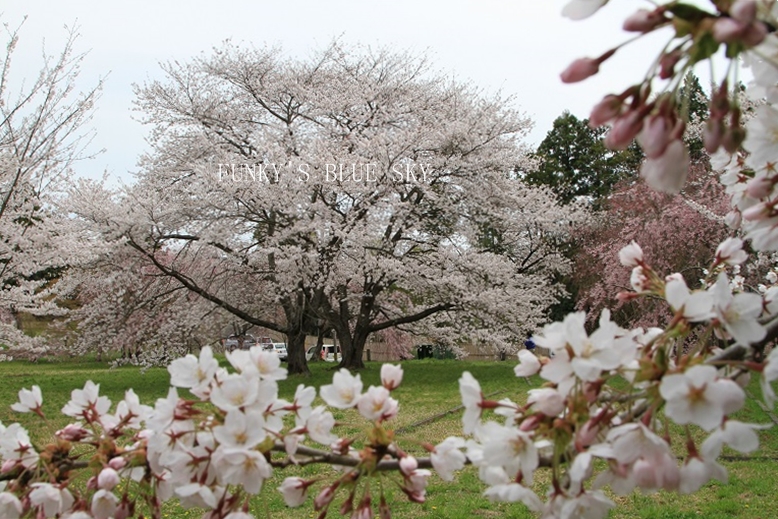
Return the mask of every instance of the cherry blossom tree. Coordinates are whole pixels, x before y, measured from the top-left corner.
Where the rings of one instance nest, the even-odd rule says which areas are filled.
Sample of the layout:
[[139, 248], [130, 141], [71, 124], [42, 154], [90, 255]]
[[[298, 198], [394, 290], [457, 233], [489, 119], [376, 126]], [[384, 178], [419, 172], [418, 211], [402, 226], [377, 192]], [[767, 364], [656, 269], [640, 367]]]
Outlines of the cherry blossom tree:
[[[138, 87], [138, 107], [153, 126], [152, 149], [137, 182], [112, 209], [99, 207], [85, 217], [103, 226], [98, 232], [126, 243], [163, 275], [246, 322], [288, 335], [289, 370], [306, 373], [303, 342], [307, 331], [333, 328], [342, 349], [342, 365], [360, 369], [365, 345], [370, 335], [395, 326], [424, 326], [424, 331], [508, 347], [525, 333], [517, 325], [533, 327], [559, 294], [548, 285], [554, 272], [568, 268], [555, 246], [585, 214], [579, 207], [560, 208], [548, 190], [530, 188], [509, 176], [513, 167], [527, 159], [521, 140], [531, 123], [512, 109], [509, 100], [491, 97], [432, 73], [424, 60], [392, 53], [348, 50], [335, 43], [311, 61], [284, 59], [276, 49], [246, 50], [229, 45], [189, 63], [164, 66], [169, 79]], [[193, 262], [207, 261], [212, 270], [190, 268]], [[174, 259], [168, 263], [157, 260], [161, 251]]]
[[[96, 353], [99, 361], [104, 353], [119, 352], [118, 363], [131, 363], [145, 366], [167, 364], [174, 359], [218, 341], [226, 315], [218, 307], [187, 290], [145, 263], [126, 246], [113, 244], [98, 252], [93, 249], [93, 257], [70, 268], [67, 274], [71, 285], [76, 284], [75, 293], [80, 306], [70, 312], [63, 326], [73, 329], [74, 340], [70, 345], [71, 354]], [[165, 264], [173, 259], [160, 254], [158, 260]]]
[[[77, 33], [71, 30], [59, 55], [44, 55], [40, 71], [35, 77], [24, 79], [14, 72], [12, 63], [20, 32], [5, 24], [2, 28], [6, 42], [0, 61], [0, 281], [0, 307], [5, 315], [27, 312], [43, 315], [61, 314], [63, 310], [56, 305], [56, 295], [67, 291], [65, 284], [56, 282], [68, 264], [77, 257], [79, 235], [60, 209], [60, 203], [70, 181], [74, 161], [84, 157], [84, 147], [89, 135], [81, 129], [89, 119], [101, 85], [79, 94], [75, 86], [83, 56], [75, 51]], [[11, 346], [28, 346], [32, 343], [11, 323], [0, 323], [0, 341]]]
[[[738, 0], [701, 7], [671, 2], [636, 12], [625, 21], [624, 29], [644, 34], [669, 27], [671, 36], [641, 83], [620, 94], [611, 94], [595, 107], [590, 120], [612, 123], [605, 143], [619, 149], [637, 136], [647, 158], [640, 170], [648, 185], [668, 193], [688, 189], [690, 156], [683, 140], [684, 124], [669, 95], [647, 96], [657, 77], [667, 79], [672, 90], [686, 69], [709, 58], [723, 45], [730, 60], [743, 55], [750, 60], [762, 100], [754, 118], [743, 127], [736, 91], [729, 91], [730, 69], [713, 97], [703, 142], [721, 176], [731, 210], [724, 221], [744, 234], [726, 238], [714, 248], [702, 284], [690, 288], [682, 273], [660, 270], [634, 240], [617, 251], [620, 265], [633, 273], [621, 299], [650, 298], [664, 301], [672, 318], [660, 327], [623, 329], [605, 308], [594, 326], [587, 327], [585, 312], [576, 312], [543, 327], [535, 342], [554, 354], [547, 358], [520, 351], [516, 377], [537, 375], [546, 383], [530, 391], [525, 402], [487, 400], [473, 375], [465, 371], [458, 382], [463, 406], [462, 435], [449, 437], [437, 445], [423, 444], [430, 456], [418, 459], [406, 452], [391, 427], [401, 407], [392, 392], [403, 383], [402, 366], [383, 365], [380, 385], [365, 388], [360, 376], [342, 368], [317, 392], [327, 406], [314, 406], [316, 389], [299, 385], [291, 402], [279, 399], [277, 381], [288, 376], [275, 355], [257, 348], [227, 354], [230, 367], [220, 367], [209, 346], [170, 363], [171, 387], [167, 397], [158, 399], [153, 409], [140, 403], [131, 389], [115, 408], [91, 381], [73, 392], [62, 413], [76, 420], [58, 432], [55, 441], [39, 450], [20, 424], [0, 425], [0, 511], [6, 517], [63, 517], [81, 519], [131, 516], [138, 499], [144, 499], [153, 517], [161, 517], [161, 503], [175, 497], [186, 506], [201, 506], [209, 519], [249, 519], [248, 498], [258, 493], [273, 472], [291, 465], [327, 464], [341, 467], [334, 475], [287, 478], [278, 488], [288, 506], [301, 506], [311, 494], [313, 507], [323, 518], [335, 509], [354, 518], [391, 517], [391, 507], [380, 479], [394, 470], [401, 492], [413, 503], [424, 503], [431, 469], [448, 481], [469, 462], [476, 468], [490, 499], [521, 504], [544, 519], [604, 518], [615, 505], [603, 488], [621, 496], [634, 490], [694, 493], [711, 480], [726, 482], [727, 470], [717, 462], [725, 446], [745, 454], [759, 449], [758, 431], [766, 425], [739, 422], [733, 415], [745, 406], [747, 379], [758, 376], [765, 405], [772, 409], [776, 399], [773, 384], [778, 377], [778, 350], [765, 350], [778, 336], [778, 275], [759, 294], [733, 281], [738, 268], [750, 261], [749, 249], [769, 254], [778, 250], [776, 144], [775, 90], [778, 80], [777, 2]], [[473, 234], [451, 233], [452, 244], [493, 254], [499, 249], [514, 251], [510, 233], [495, 220]], [[579, 81], [596, 73], [618, 47], [595, 58], [578, 59], [562, 75], [563, 81]], [[342, 435], [329, 408], [352, 409], [369, 424], [362, 436]], [[562, 12], [575, 20], [595, 14], [608, 0], [570, 0]], [[14, 410], [42, 415], [40, 388], [21, 388]], [[114, 207], [106, 207], [107, 224], [138, 251], [145, 242], [121, 227]], [[136, 205], [151, 216], [168, 208], [138, 197]], [[671, 449], [671, 424], [683, 429], [682, 440]], [[437, 219], [434, 228], [457, 228], [458, 220]], [[84, 488], [73, 483], [79, 470], [91, 477]], [[136, 230], [144, 225], [123, 205]], [[673, 237], [656, 237], [669, 246], [679, 244]], [[83, 461], [85, 449], [96, 453], [91, 462]], [[539, 495], [534, 489], [542, 480], [547, 490]], [[337, 207], [358, 205], [354, 196]], [[473, 209], [463, 203], [463, 216]]]
[[[623, 325], [636, 326], [650, 326], [670, 318], [665, 305], [652, 299], [618, 300], [617, 294], [630, 288], [629, 273], [619, 267], [618, 249], [633, 240], [646, 245], [642, 248], [654, 267], [662, 270], [683, 273], [690, 286], [699, 286], [699, 280], [705, 277], [705, 269], [709, 266], [717, 244], [732, 232], [725, 223], [724, 218], [729, 209], [724, 196], [724, 190], [715, 174], [711, 172], [706, 159], [693, 167], [689, 181], [681, 195], [672, 196], [652, 190], [642, 182], [627, 181], [615, 189], [600, 215], [593, 219], [592, 225], [581, 230], [577, 240], [580, 247], [574, 270], [578, 290], [576, 303], [579, 309], [586, 310], [592, 321], [605, 308], [613, 309], [615, 318]], [[669, 235], [687, 246], [670, 248], [663, 245]]]

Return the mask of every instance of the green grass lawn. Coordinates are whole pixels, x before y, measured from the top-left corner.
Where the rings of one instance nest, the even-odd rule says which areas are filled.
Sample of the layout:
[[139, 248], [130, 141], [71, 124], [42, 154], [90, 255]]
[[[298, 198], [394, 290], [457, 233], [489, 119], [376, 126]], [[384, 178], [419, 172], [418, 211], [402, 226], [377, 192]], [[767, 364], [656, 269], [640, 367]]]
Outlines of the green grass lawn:
[[[0, 421], [7, 425], [17, 420], [28, 428], [35, 443], [42, 444], [69, 421], [59, 411], [69, 399], [71, 389], [81, 388], [88, 378], [100, 384], [101, 392], [115, 403], [121, 399], [126, 389], [133, 388], [143, 403], [150, 405], [167, 394], [169, 377], [166, 369], [156, 368], [142, 372], [136, 367], [109, 368], [107, 364], [84, 360], [68, 360], [0, 363]], [[527, 390], [540, 384], [537, 378], [528, 380], [514, 377], [511, 362], [469, 362], [441, 360], [414, 360], [403, 363], [405, 378], [394, 394], [400, 403], [400, 412], [394, 423], [398, 442], [403, 449], [419, 456], [425, 455], [419, 441], [438, 442], [451, 435], [461, 435], [461, 412], [444, 414], [460, 405], [457, 380], [466, 369], [480, 381], [484, 394], [496, 399], [508, 397], [517, 402], [523, 402]], [[778, 431], [771, 429], [760, 432], [761, 450], [750, 459], [734, 459], [722, 462], [729, 472], [729, 485], [711, 483], [695, 495], [683, 496], [662, 492], [650, 495], [611, 496], [621, 505], [609, 515], [614, 518], [662, 519], [707, 518], [750, 518], [769, 519], [778, 516], [774, 504], [778, 489]], [[491, 503], [481, 496], [484, 489], [474, 469], [466, 468], [453, 483], [447, 483], [434, 476], [430, 480], [426, 502], [421, 505], [407, 503], [390, 476], [385, 477], [384, 488], [388, 494], [394, 494], [393, 517], [406, 518], [424, 517], [457, 518], [491, 517], [528, 518], [534, 516], [519, 505]], [[300, 474], [308, 476], [331, 474], [333, 469], [319, 465], [278, 472], [260, 495], [252, 501], [252, 513], [257, 517], [299, 518], [316, 517], [310, 501], [300, 509], [287, 509], [275, 489], [286, 476]], [[38, 384], [43, 392], [46, 423], [33, 415], [14, 413], [9, 406], [16, 401], [18, 389]], [[280, 383], [280, 397], [291, 398], [298, 384], [318, 386], [331, 382], [332, 364], [314, 363], [311, 378], [293, 377]], [[752, 398], [736, 417], [745, 422], [771, 423], [771, 418]], [[334, 413], [350, 435], [358, 436], [366, 427], [365, 422], [352, 411]], [[201, 517], [202, 510], [184, 510], [174, 502], [165, 507], [165, 518]], [[379, 384], [380, 363], [371, 363], [360, 373], [365, 386]], [[758, 382], [754, 379], [748, 389], [750, 396], [760, 396]], [[544, 477], [539, 473], [536, 491], [540, 492]], [[336, 516], [336, 506], [329, 515]], [[737, 455], [727, 450], [724, 455]], [[419, 423], [436, 416], [435, 420]]]

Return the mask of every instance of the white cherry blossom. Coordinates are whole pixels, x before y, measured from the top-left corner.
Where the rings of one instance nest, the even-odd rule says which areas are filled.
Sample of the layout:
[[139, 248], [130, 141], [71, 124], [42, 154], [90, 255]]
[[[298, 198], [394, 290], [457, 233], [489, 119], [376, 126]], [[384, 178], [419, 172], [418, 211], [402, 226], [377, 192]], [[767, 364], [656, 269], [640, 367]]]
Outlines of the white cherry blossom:
[[21, 501], [13, 494], [9, 492], [0, 492], [0, 516], [9, 519], [19, 519], [23, 510]]
[[403, 370], [401, 365], [383, 364], [381, 368], [380, 375], [382, 384], [387, 390], [391, 391], [397, 388], [401, 383], [403, 376]]
[[679, 274], [673, 274], [667, 278], [665, 286], [665, 298], [673, 310], [682, 314], [684, 318], [691, 322], [697, 322], [709, 319], [713, 316], [712, 310], [713, 298], [709, 292], [701, 291], [690, 292], [683, 277]]
[[347, 409], [355, 406], [359, 400], [362, 392], [362, 383], [360, 375], [353, 376], [347, 369], [343, 368], [333, 375], [333, 383], [320, 387], [320, 396], [330, 406], [340, 409]]
[[465, 411], [462, 418], [463, 424], [463, 432], [470, 435], [476, 428], [480, 419], [482, 410], [481, 405], [483, 397], [479, 382], [466, 370], [459, 379], [459, 385], [460, 393]]
[[444, 481], [453, 481], [454, 477], [454, 472], [463, 468], [466, 460], [466, 456], [461, 450], [465, 445], [464, 439], [457, 437], [447, 437], [444, 441], [434, 447], [430, 455], [431, 462], [435, 470]]
[[192, 393], [201, 398], [205, 397], [208, 393], [210, 385], [219, 367], [218, 362], [213, 356], [212, 350], [208, 345], [201, 349], [199, 359], [190, 353], [182, 358], [176, 359], [169, 365], [168, 370], [171, 376], [171, 385], [178, 387], [191, 389]]
[[15, 411], [23, 413], [32, 412], [40, 412], [40, 408], [42, 404], [42, 396], [40, 387], [34, 384], [30, 390], [24, 388], [20, 390], [18, 394], [19, 398], [19, 402], [12, 404], [10, 408]]
[[99, 385], [89, 380], [85, 384], [83, 390], [76, 389], [71, 392], [71, 400], [62, 408], [62, 413], [68, 416], [77, 417], [83, 417], [89, 420], [96, 420], [110, 410], [111, 402], [107, 397], [99, 395]]
[[75, 500], [70, 492], [67, 488], [63, 488], [47, 483], [41, 483], [37, 482], [31, 484], [32, 490], [29, 495], [30, 502], [33, 507], [38, 507], [42, 510], [46, 517], [53, 517], [58, 514], [62, 514], [71, 508]]
[[765, 327], [757, 321], [762, 311], [762, 297], [757, 294], [741, 292], [733, 295], [726, 276], [722, 271], [719, 276], [716, 283], [711, 289], [714, 304], [713, 309], [715, 316], [729, 334], [739, 343], [745, 345], [752, 344], [764, 338], [766, 331]]
[[357, 402], [357, 408], [362, 416], [369, 420], [387, 419], [396, 415], [397, 409], [397, 402], [390, 397], [389, 390], [383, 386], [370, 386], [366, 392], [360, 396]]
[[517, 377], [529, 377], [539, 372], [541, 368], [541, 365], [539, 360], [535, 354], [525, 349], [523, 349], [518, 351], [519, 364], [513, 368]]
[[278, 488], [282, 495], [287, 506], [292, 507], [297, 507], [303, 504], [307, 496], [307, 492], [308, 486], [303, 478], [295, 477], [287, 477]]
[[707, 365], [696, 365], [679, 374], [665, 375], [659, 387], [661, 396], [666, 400], [665, 414], [678, 424], [695, 424], [709, 431], [720, 425], [726, 413], [733, 412], [741, 407], [745, 398], [743, 391], [737, 384], [726, 379], [719, 379], [715, 368]]
[[573, 20], [581, 20], [587, 18], [592, 15], [604, 5], [606, 4], [608, 0], [570, 0], [563, 8], [562, 15]]
[[623, 266], [632, 268], [636, 267], [643, 262], [643, 252], [640, 246], [633, 240], [630, 244], [622, 248], [619, 252], [619, 258], [620, 262]]
[[213, 432], [214, 437], [223, 447], [251, 449], [263, 441], [267, 434], [264, 428], [264, 420], [261, 414], [257, 412], [243, 412], [239, 410], [232, 410], [227, 412], [223, 425], [214, 427]]
[[213, 460], [219, 481], [225, 485], [230, 484], [241, 485], [249, 494], [258, 494], [264, 481], [272, 475], [272, 469], [262, 453], [255, 450], [236, 448], [225, 448], [220, 446], [213, 454]]
[[258, 385], [253, 378], [238, 374], [227, 374], [220, 383], [211, 390], [210, 401], [221, 409], [227, 411], [233, 410], [253, 405], [259, 396]]
[[517, 483], [506, 483], [492, 486], [485, 491], [484, 495], [493, 501], [510, 502], [520, 502], [527, 506], [528, 509], [534, 512], [540, 512], [543, 508], [543, 504], [539, 497], [530, 489], [523, 486]]
[[111, 491], [104, 489], [99, 489], [92, 497], [91, 507], [90, 509], [94, 519], [111, 519], [116, 513], [119, 500]]

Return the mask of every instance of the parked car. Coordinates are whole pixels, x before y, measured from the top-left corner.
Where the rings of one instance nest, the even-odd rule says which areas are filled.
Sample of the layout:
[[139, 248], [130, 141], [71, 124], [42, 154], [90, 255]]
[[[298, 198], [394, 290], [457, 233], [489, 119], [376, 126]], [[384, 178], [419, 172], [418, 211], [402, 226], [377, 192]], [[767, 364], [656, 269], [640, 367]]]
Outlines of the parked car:
[[288, 361], [288, 354], [287, 349], [285, 343], [266, 343], [262, 345], [265, 351], [272, 351], [278, 355], [281, 361]]
[[236, 349], [248, 349], [252, 347], [257, 344], [257, 340], [253, 336], [249, 334], [243, 335], [231, 334], [224, 342], [224, 347], [226, 351], [232, 351]]
[[[335, 362], [335, 346], [331, 345], [322, 345], [321, 359], [330, 362]], [[309, 361], [311, 360], [315, 352], [316, 346], [310, 346], [306, 351], [306, 360]], [[340, 348], [337, 348], [338, 352], [338, 360], [340, 360]]]
[[288, 353], [287, 348], [285, 343], [273, 343], [274, 350], [278, 355], [281, 361], [288, 361]]

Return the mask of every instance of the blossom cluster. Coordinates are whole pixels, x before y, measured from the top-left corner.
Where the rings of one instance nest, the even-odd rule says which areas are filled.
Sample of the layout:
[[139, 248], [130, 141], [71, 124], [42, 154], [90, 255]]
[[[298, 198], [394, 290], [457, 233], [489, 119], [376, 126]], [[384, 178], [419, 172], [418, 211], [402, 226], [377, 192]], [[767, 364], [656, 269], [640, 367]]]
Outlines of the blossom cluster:
[[[403, 450], [390, 427], [401, 407], [391, 393], [402, 383], [400, 366], [383, 365], [380, 385], [364, 388], [360, 376], [341, 369], [317, 394], [327, 404], [315, 406], [317, 389], [300, 384], [290, 402], [279, 397], [278, 382], [288, 375], [276, 355], [256, 347], [226, 354], [232, 371], [220, 366], [209, 347], [170, 363], [170, 392], [149, 408], [129, 389], [115, 408], [91, 380], [73, 393], [61, 412], [73, 419], [48, 446], [38, 448], [21, 424], [0, 425], [0, 518], [126, 519], [142, 505], [157, 519], [162, 502], [176, 498], [183, 506], [204, 508], [206, 519], [248, 519], [250, 497], [259, 493], [276, 470], [317, 462], [339, 467], [335, 476], [288, 477], [278, 488], [288, 506], [301, 506], [316, 485], [313, 506], [322, 518], [333, 509], [357, 519], [392, 516], [382, 485], [369, 485], [373, 478], [391, 477], [410, 502], [424, 502], [431, 469], [448, 482], [469, 462], [487, 487], [485, 495], [497, 501], [519, 502], [545, 519], [603, 518], [614, 505], [602, 489], [609, 487], [615, 494], [662, 489], [687, 494], [713, 480], [726, 481], [728, 472], [717, 460], [725, 446], [745, 454], [758, 449], [760, 424], [744, 423], [732, 418], [744, 405], [749, 377], [759, 376], [764, 401], [772, 408], [776, 398], [772, 384], [778, 377], [778, 351], [765, 348], [778, 334], [778, 277], [773, 272], [758, 291], [748, 291], [738, 273], [754, 251], [778, 251], [778, 154], [778, 98], [777, 9], [775, 0], [712, 1], [712, 11], [674, 1], [636, 12], [624, 22], [624, 29], [641, 35], [668, 27], [673, 35], [642, 83], [608, 96], [593, 109], [590, 123], [611, 126], [605, 143], [618, 150], [636, 138], [647, 156], [640, 173], [654, 188], [675, 193], [683, 189], [689, 156], [683, 139], [686, 123], [675, 92], [685, 71], [725, 48], [727, 58], [746, 57], [755, 77], [749, 91], [761, 99], [748, 123], [736, 94], [736, 83], [729, 74], [715, 88], [702, 137], [732, 201], [728, 222], [739, 234], [720, 243], [699, 286], [692, 286], [682, 274], [656, 272], [635, 241], [619, 251], [620, 263], [631, 270], [631, 290], [618, 295], [623, 301], [647, 296], [665, 301], [672, 317], [660, 328], [623, 329], [605, 309], [594, 330], [588, 330], [582, 311], [545, 326], [534, 339], [549, 355], [520, 351], [516, 377], [538, 376], [544, 383], [519, 401], [486, 399], [477, 380], [467, 371], [458, 381], [463, 405], [463, 436], [450, 436], [437, 445], [425, 444], [429, 458], [416, 458]], [[339, 436], [333, 409], [354, 411], [371, 424], [364, 437]], [[561, 76], [571, 83], [596, 74], [619, 46], [595, 58], [578, 59]], [[43, 415], [41, 390], [22, 388], [13, 410]], [[570, 0], [563, 13], [576, 20], [595, 14], [608, 0]], [[673, 450], [667, 430], [684, 430], [685, 442]], [[541, 469], [549, 472], [547, 492], [538, 493]], [[652, 80], [668, 80], [668, 89], [656, 95]], [[84, 489], [75, 482], [79, 470], [89, 473]], [[188, 390], [193, 398], [179, 396], [179, 388]]]
[[[634, 242], [620, 251], [621, 264], [633, 268], [633, 289], [625, 297], [653, 296], [665, 299], [674, 316], [665, 329], [623, 329], [612, 321], [608, 310], [602, 312], [596, 330], [587, 333], [584, 312], [570, 314], [561, 322], [549, 323], [534, 340], [550, 353], [546, 358], [521, 350], [515, 372], [520, 378], [537, 374], [546, 382], [541, 388], [530, 390], [525, 404], [485, 400], [478, 383], [468, 372], [459, 380], [464, 410], [463, 429], [473, 437], [466, 442], [466, 456], [479, 469], [481, 480], [489, 486], [486, 494], [496, 500], [522, 503], [545, 517], [604, 517], [614, 504], [601, 490], [608, 485], [616, 494], [664, 489], [686, 494], [696, 491], [710, 480], [727, 481], [727, 471], [717, 460], [725, 445], [739, 452], [751, 452], [758, 448], [757, 430], [766, 426], [739, 422], [730, 416], [743, 407], [746, 395], [741, 385], [748, 382], [751, 370], [760, 373], [765, 402], [772, 405], [776, 398], [770, 383], [778, 377], [778, 354], [774, 350], [763, 363], [751, 363], [728, 354], [739, 349], [750, 350], [766, 337], [767, 329], [760, 321], [774, 319], [778, 306], [765, 304], [760, 294], [735, 292], [724, 269], [746, 261], [742, 240], [732, 239], [721, 244], [710, 271], [718, 271], [715, 284], [692, 291], [678, 272], [662, 278], [646, 263], [641, 248]], [[687, 430], [682, 463], [678, 463], [666, 433], [671, 422]], [[552, 479], [545, 501], [533, 491], [533, 473], [541, 467], [551, 467]], [[724, 352], [712, 342], [694, 338], [716, 336], [729, 348]], [[707, 434], [703, 441], [694, 440], [693, 428]], [[500, 420], [485, 419], [484, 410], [493, 410]], [[630, 383], [625, 391], [613, 382], [622, 378]], [[605, 469], [595, 474], [596, 459], [603, 460]]]
[[[752, 154], [751, 193], [757, 200], [774, 185], [757, 172], [763, 170], [771, 159], [769, 150], [774, 141], [770, 136], [776, 120], [776, 112], [769, 104], [775, 100], [776, 70], [776, 37], [774, 33], [778, 12], [774, 0], [736, 0], [732, 1], [711, 1], [710, 10], [690, 4], [673, 1], [654, 5], [652, 9], [640, 9], [624, 21], [622, 29], [640, 36], [666, 29], [672, 36], [647, 72], [645, 79], [620, 93], [606, 95], [592, 110], [589, 120], [592, 127], [611, 126], [604, 143], [611, 149], [624, 149], [636, 138], [646, 156], [640, 172], [648, 184], [658, 190], [677, 194], [683, 188], [690, 163], [689, 153], [683, 140], [689, 111], [677, 94], [686, 73], [699, 63], [709, 60], [722, 48], [730, 61], [742, 57], [752, 65], [755, 81], [750, 93], [760, 99], [766, 98], [768, 104], [759, 108], [757, 118], [744, 129], [743, 121], [746, 116], [738, 100], [741, 86], [736, 73], [737, 67], [728, 67], [727, 74], [714, 85], [702, 136], [705, 149], [712, 154], [719, 152], [728, 157], [739, 152], [742, 146]], [[597, 58], [581, 58], [573, 62], [561, 75], [562, 81], [570, 83], [581, 81], [598, 73], [601, 65], [615, 54], [623, 44], [610, 49]], [[606, 4], [608, 0], [570, 0], [562, 14], [575, 20], [590, 17]], [[666, 87], [659, 93], [654, 92], [654, 80], [665, 81]], [[736, 177], [722, 180], [725, 184], [742, 183]], [[749, 216], [754, 220], [758, 212], [755, 208]]]
[[[324, 516], [341, 489], [348, 492], [338, 511], [357, 517], [373, 517], [373, 503], [369, 484], [365, 484], [357, 504], [354, 500], [361, 483], [392, 468], [399, 473], [398, 485], [411, 502], [424, 503], [430, 471], [398, 446], [384, 425], [398, 414], [399, 404], [390, 394], [402, 382], [402, 367], [387, 364], [381, 368], [381, 385], [364, 388], [360, 377], [343, 370], [334, 374], [332, 384], [321, 386], [319, 396], [333, 409], [354, 409], [374, 426], [363, 441], [334, 434], [335, 418], [325, 405], [314, 406], [317, 389], [299, 384], [291, 402], [278, 397], [278, 381], [287, 378], [277, 355], [258, 346], [225, 354], [234, 372], [221, 367], [208, 346], [202, 349], [198, 358], [191, 354], [170, 363], [171, 387], [166, 398], [159, 398], [153, 408], [142, 404], [131, 389], [112, 411], [110, 399], [100, 395], [99, 386], [90, 381], [74, 391], [61, 413], [76, 420], [56, 433], [56, 441], [40, 450], [31, 442], [29, 432], [17, 423], [0, 427], [0, 457], [2, 461], [0, 491], [0, 517], [11, 519], [23, 517], [50, 517], [107, 519], [133, 517], [140, 498], [155, 517], [159, 517], [161, 503], [175, 498], [185, 507], [204, 507], [208, 518], [246, 519], [250, 497], [259, 493], [276, 467], [326, 462], [344, 468], [331, 483], [324, 485], [312, 503]], [[436, 466], [446, 479], [465, 464], [460, 442], [445, 441], [424, 464]], [[315, 481], [290, 476], [278, 488], [288, 506], [301, 506]], [[43, 417], [40, 387], [19, 390], [19, 401], [11, 407], [18, 412], [33, 412]], [[80, 468], [92, 474], [85, 489], [79, 489], [74, 480]], [[388, 514], [388, 505], [381, 489], [377, 508]], [[84, 452], [76, 444], [92, 448], [88, 463], [79, 461]], [[179, 397], [179, 389], [188, 389], [195, 399]], [[320, 449], [304, 446], [305, 441], [320, 445]]]

